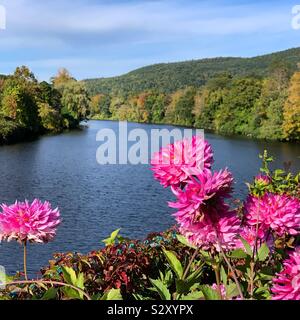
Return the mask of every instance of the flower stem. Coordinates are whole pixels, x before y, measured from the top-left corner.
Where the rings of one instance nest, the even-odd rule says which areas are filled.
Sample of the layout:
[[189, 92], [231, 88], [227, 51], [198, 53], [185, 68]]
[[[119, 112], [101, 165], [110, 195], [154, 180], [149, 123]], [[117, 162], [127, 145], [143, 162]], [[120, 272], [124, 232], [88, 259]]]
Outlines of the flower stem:
[[192, 264], [196, 257], [199, 251], [199, 248], [197, 248], [194, 252], [194, 253], [191, 258], [185, 270], [183, 275], [182, 280], [185, 280], [186, 276], [187, 276]]
[[[192, 265], [192, 264], [196, 257], [200, 249], [198, 247], [194, 252], [184, 272], [181, 280], [183, 281], [185, 280]], [[174, 296], [174, 300], [180, 300], [180, 299], [182, 295], [181, 293], [177, 298], [177, 294], [175, 293], [176, 295]]]
[[255, 269], [255, 263], [256, 262], [252, 261], [250, 263], [250, 296], [252, 301], [253, 297], [254, 289], [254, 285]]
[[227, 258], [225, 253], [224, 252], [223, 248], [220, 246], [221, 253], [225, 261], [228, 266], [228, 267], [231, 272], [235, 282], [236, 283], [239, 294], [242, 300], [244, 300], [244, 298], [239, 281], [238, 280], [234, 270], [231, 264]]
[[23, 243], [23, 247], [24, 249], [23, 253], [24, 253], [23, 257], [24, 267], [24, 274], [26, 282], [28, 280], [27, 273], [27, 243], [26, 239]]
[[29, 281], [25, 280], [27, 281], [15, 281], [7, 283], [6, 286], [7, 287], [11, 285], [19, 285], [23, 284], [27, 285], [32, 284], [37, 284], [37, 285], [41, 284], [48, 285], [46, 284], [52, 285], [56, 285], [64, 287], [68, 287], [73, 289], [77, 291], [83, 295], [87, 300], [92, 300], [92, 298], [83, 290], [75, 286], [65, 283], [62, 282], [49, 280], [50, 281], [44, 280], [33, 280]]
[[251, 299], [253, 299], [254, 289], [255, 268], [256, 266], [256, 257], [258, 253], [258, 248], [259, 234], [258, 236], [259, 228], [259, 224], [260, 206], [260, 199], [258, 202], [257, 218], [256, 227], [255, 239], [254, 246], [250, 263], [250, 295]]
[[220, 270], [219, 265], [217, 264], [213, 266], [214, 271], [215, 273], [217, 286], [218, 288], [218, 292], [221, 300], [223, 300], [223, 298], [221, 288], [220, 272]]

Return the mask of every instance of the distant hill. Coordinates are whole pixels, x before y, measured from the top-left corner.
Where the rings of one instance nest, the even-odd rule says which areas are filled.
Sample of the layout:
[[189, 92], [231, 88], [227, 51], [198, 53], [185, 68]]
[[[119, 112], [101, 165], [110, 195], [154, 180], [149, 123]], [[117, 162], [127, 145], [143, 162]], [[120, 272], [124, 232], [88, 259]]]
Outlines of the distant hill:
[[248, 75], [265, 76], [268, 74], [270, 67], [274, 61], [282, 60], [291, 65], [292, 71], [297, 70], [297, 65], [300, 61], [300, 48], [295, 48], [283, 51], [251, 58], [222, 57], [209, 59], [203, 59], [172, 63], [164, 63], [147, 66], [133, 71], [121, 76], [108, 78], [89, 79], [85, 80], [89, 93], [93, 95], [100, 93], [107, 94], [118, 94], [137, 93], [151, 89], [155, 89], [161, 92], [169, 93], [188, 86], [199, 86], [203, 85], [211, 78], [215, 75], [226, 71], [235, 76], [244, 76]]

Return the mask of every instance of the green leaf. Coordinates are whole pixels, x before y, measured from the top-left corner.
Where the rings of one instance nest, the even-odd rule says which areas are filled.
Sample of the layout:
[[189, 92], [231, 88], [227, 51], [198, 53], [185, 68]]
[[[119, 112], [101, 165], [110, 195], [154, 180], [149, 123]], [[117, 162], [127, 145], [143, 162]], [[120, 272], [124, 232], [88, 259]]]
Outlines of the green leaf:
[[239, 237], [243, 244], [246, 251], [249, 256], [252, 256], [253, 253], [251, 245], [242, 237]]
[[133, 294], [134, 299], [137, 300], [141, 301], [144, 300], [153, 300], [153, 298], [141, 295], [142, 294]]
[[267, 243], [263, 243], [261, 247], [259, 249], [257, 253], [257, 256], [258, 260], [262, 262], [266, 260], [269, 255], [270, 251], [268, 247]]
[[51, 300], [55, 299], [57, 294], [58, 290], [57, 288], [52, 287], [48, 289], [44, 294], [42, 298], [42, 300]]
[[[83, 273], [79, 273], [76, 281], [76, 287], [78, 287], [80, 289], [84, 290], [84, 275]], [[81, 299], [83, 299], [83, 293], [79, 291], [78, 293], [79, 293]]]
[[205, 300], [221, 300], [221, 298], [218, 291], [211, 288], [211, 287], [204, 285], [206, 286], [201, 286], [201, 289], [205, 298]]
[[226, 287], [226, 295], [228, 299], [230, 299], [239, 295], [239, 291], [236, 284], [235, 283], [231, 283], [227, 286]]
[[94, 300], [101, 300], [102, 296], [102, 294], [100, 293], [98, 293], [96, 294], [91, 297], [93, 301]]
[[197, 249], [197, 247], [191, 244], [184, 236], [177, 234], [176, 236], [178, 241], [184, 245], [191, 248], [196, 249]]
[[200, 276], [202, 275], [203, 271], [202, 267], [199, 267], [199, 268], [189, 275], [186, 280], [187, 281], [192, 283], [192, 282], [194, 283], [198, 281]]
[[192, 292], [186, 295], [181, 296], [180, 300], [199, 300], [204, 298], [204, 295], [202, 291], [194, 291], [196, 292]]
[[116, 229], [118, 230], [113, 231], [110, 236], [109, 238], [103, 240], [102, 243], [103, 241], [106, 245], [107, 246], [112, 245], [114, 244], [117, 237], [121, 229]]
[[69, 267], [61, 267], [61, 268], [63, 272], [63, 276], [66, 283], [76, 286], [77, 282], [77, 278], [75, 270]]
[[83, 273], [79, 273], [77, 279], [76, 283], [76, 287], [80, 288], [80, 289], [84, 290], [84, 275]]
[[237, 249], [235, 250], [230, 252], [229, 255], [230, 258], [239, 259], [243, 259], [247, 258], [248, 255], [247, 255], [243, 249]]
[[123, 300], [123, 297], [122, 297], [120, 289], [111, 289], [111, 290], [104, 294], [102, 298], [99, 300]]
[[172, 269], [175, 273], [178, 279], [181, 279], [183, 275], [183, 268], [181, 263], [173, 252], [165, 250], [163, 250], [164, 253]]
[[171, 295], [166, 285], [164, 285], [162, 281], [158, 280], [156, 280], [150, 279], [150, 281], [154, 287], [155, 289], [158, 293], [162, 300], [171, 300]]
[[78, 291], [72, 288], [68, 287], [63, 287], [62, 290], [68, 298], [73, 299], [81, 299], [81, 297]]
[[272, 268], [273, 267], [267, 266], [265, 267], [264, 267], [259, 271], [258, 276], [261, 280], [268, 280], [268, 281], [273, 279], [274, 277], [274, 272]]
[[201, 256], [202, 260], [203, 260], [209, 265], [210, 265], [214, 262], [213, 261], [210, 255], [207, 251], [201, 250], [199, 252]]
[[220, 270], [221, 280], [223, 284], [226, 284], [227, 282], [227, 274], [223, 266], [221, 266]]

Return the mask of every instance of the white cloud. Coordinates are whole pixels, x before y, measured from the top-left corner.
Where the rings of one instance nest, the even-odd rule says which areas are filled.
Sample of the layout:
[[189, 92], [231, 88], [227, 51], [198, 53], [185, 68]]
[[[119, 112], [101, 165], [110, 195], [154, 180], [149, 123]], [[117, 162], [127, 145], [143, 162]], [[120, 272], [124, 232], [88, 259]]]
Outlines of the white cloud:
[[[86, 35], [95, 35], [95, 42], [103, 38], [108, 41], [107, 36], [111, 34], [111, 41], [118, 40], [116, 33], [124, 34], [130, 38], [131, 33], [134, 40], [145, 37], [149, 39], [167, 37], [196, 35], [214, 35], [250, 33], [259, 31], [266, 32], [273, 32], [287, 30], [290, 26], [290, 11], [285, 12], [279, 7], [270, 8], [265, 12], [260, 12], [258, 7], [248, 6], [209, 6], [206, 2], [178, 5], [174, 1], [126, 3], [98, 5], [90, 4], [86, 1], [73, 1], [69, 0], [55, 1], [11, 0], [5, 1], [8, 17], [7, 36], [31, 37], [32, 34], [38, 38], [44, 37], [48, 39], [60, 39], [67, 42], [75, 42], [71, 35], [78, 35], [80, 41]], [[4, 32], [0, 39], [0, 43], [5, 36]]]
[[[0, 63], [1, 71], [10, 69], [10, 65], [27, 64], [43, 75], [53, 73], [57, 67], [65, 66], [71, 69], [78, 70], [78, 74], [84, 74], [83, 68], [94, 71], [98, 66], [105, 75], [112, 73], [116, 70], [120, 73], [134, 67], [149, 63], [168, 60], [168, 56], [177, 58], [176, 53], [171, 52], [173, 48], [179, 52], [185, 50], [185, 56], [192, 57], [192, 52], [182, 47], [181, 43], [190, 41], [190, 46], [198, 47], [208, 39], [215, 39], [216, 42], [243, 36], [251, 36], [264, 33], [266, 37], [290, 31], [290, 7], [285, 4], [267, 7], [265, 3], [230, 5], [221, 0], [193, 1], [172, 0], [158, 1], [107, 1], [85, 0], [0, 0], [6, 8], [7, 16], [7, 30], [0, 30]], [[151, 47], [152, 56], [145, 52]], [[167, 47], [163, 53], [161, 46]], [[201, 54], [197, 52], [196, 57]]]

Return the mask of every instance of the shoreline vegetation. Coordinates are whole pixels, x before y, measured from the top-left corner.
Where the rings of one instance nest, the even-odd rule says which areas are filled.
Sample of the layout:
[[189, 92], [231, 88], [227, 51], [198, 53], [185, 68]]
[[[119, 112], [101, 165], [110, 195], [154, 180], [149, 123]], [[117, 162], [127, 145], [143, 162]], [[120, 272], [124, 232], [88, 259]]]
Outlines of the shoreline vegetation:
[[236, 79], [226, 72], [208, 81], [206, 85], [200, 88], [188, 87], [169, 94], [152, 90], [148, 90], [139, 94], [117, 95], [98, 94], [91, 97], [89, 119], [94, 120], [126, 120], [131, 122], [155, 124], [165, 124], [205, 129], [211, 132], [225, 136], [244, 136], [257, 139], [285, 141], [300, 141], [300, 97], [298, 93], [300, 89], [300, 72], [290, 73], [290, 69], [282, 64], [276, 64], [268, 77], [263, 79], [251, 76]]
[[195, 60], [175, 63], [158, 64], [138, 69], [118, 77], [83, 80], [91, 97], [90, 110], [90, 118], [98, 120], [124, 120], [141, 123], [162, 124], [168, 124], [205, 129], [225, 136], [238, 135], [267, 140], [300, 141], [300, 73], [299, 69], [300, 57], [300, 48], [296, 48], [263, 56], [251, 58], [222, 58]]
[[[158, 67], [156, 77], [150, 79], [147, 75], [155, 66], [140, 69], [144, 76], [142, 86], [137, 75], [130, 88], [116, 83], [112, 81], [110, 90], [103, 86], [102, 79], [76, 81], [66, 69], [60, 69], [50, 82], [38, 82], [34, 75], [26, 66], [18, 67], [12, 75], [0, 76], [0, 144], [7, 144], [29, 140], [46, 133], [60, 133], [66, 130], [78, 128], [81, 120], [110, 120], [154, 124], [163, 124], [203, 129], [224, 136], [243, 136], [254, 139], [300, 142], [300, 72], [298, 68], [300, 61], [300, 48], [288, 50], [284, 53], [265, 56], [263, 65], [259, 59], [251, 60], [251, 69], [249, 66], [244, 70], [238, 59], [221, 59], [200, 60], [200, 70], [204, 66], [210, 70], [203, 81], [189, 85], [188, 78], [196, 75], [186, 73], [180, 63], [174, 64], [168, 84], [172, 87], [166, 87], [165, 81], [159, 88], [160, 77], [167, 78], [168, 72], [160, 74]], [[222, 72], [229, 60], [231, 68]], [[185, 67], [198, 61], [184, 62]], [[137, 74], [138, 70], [127, 75]]]
[[0, 76], [0, 144], [10, 144], [30, 140], [47, 133], [60, 133], [64, 131], [79, 128], [80, 122], [86, 118], [89, 108], [89, 96], [84, 84], [71, 77], [67, 70], [61, 69], [56, 76], [51, 79], [51, 83], [44, 82], [38, 82], [34, 75], [26, 66], [16, 68], [14, 74], [7, 76]]

